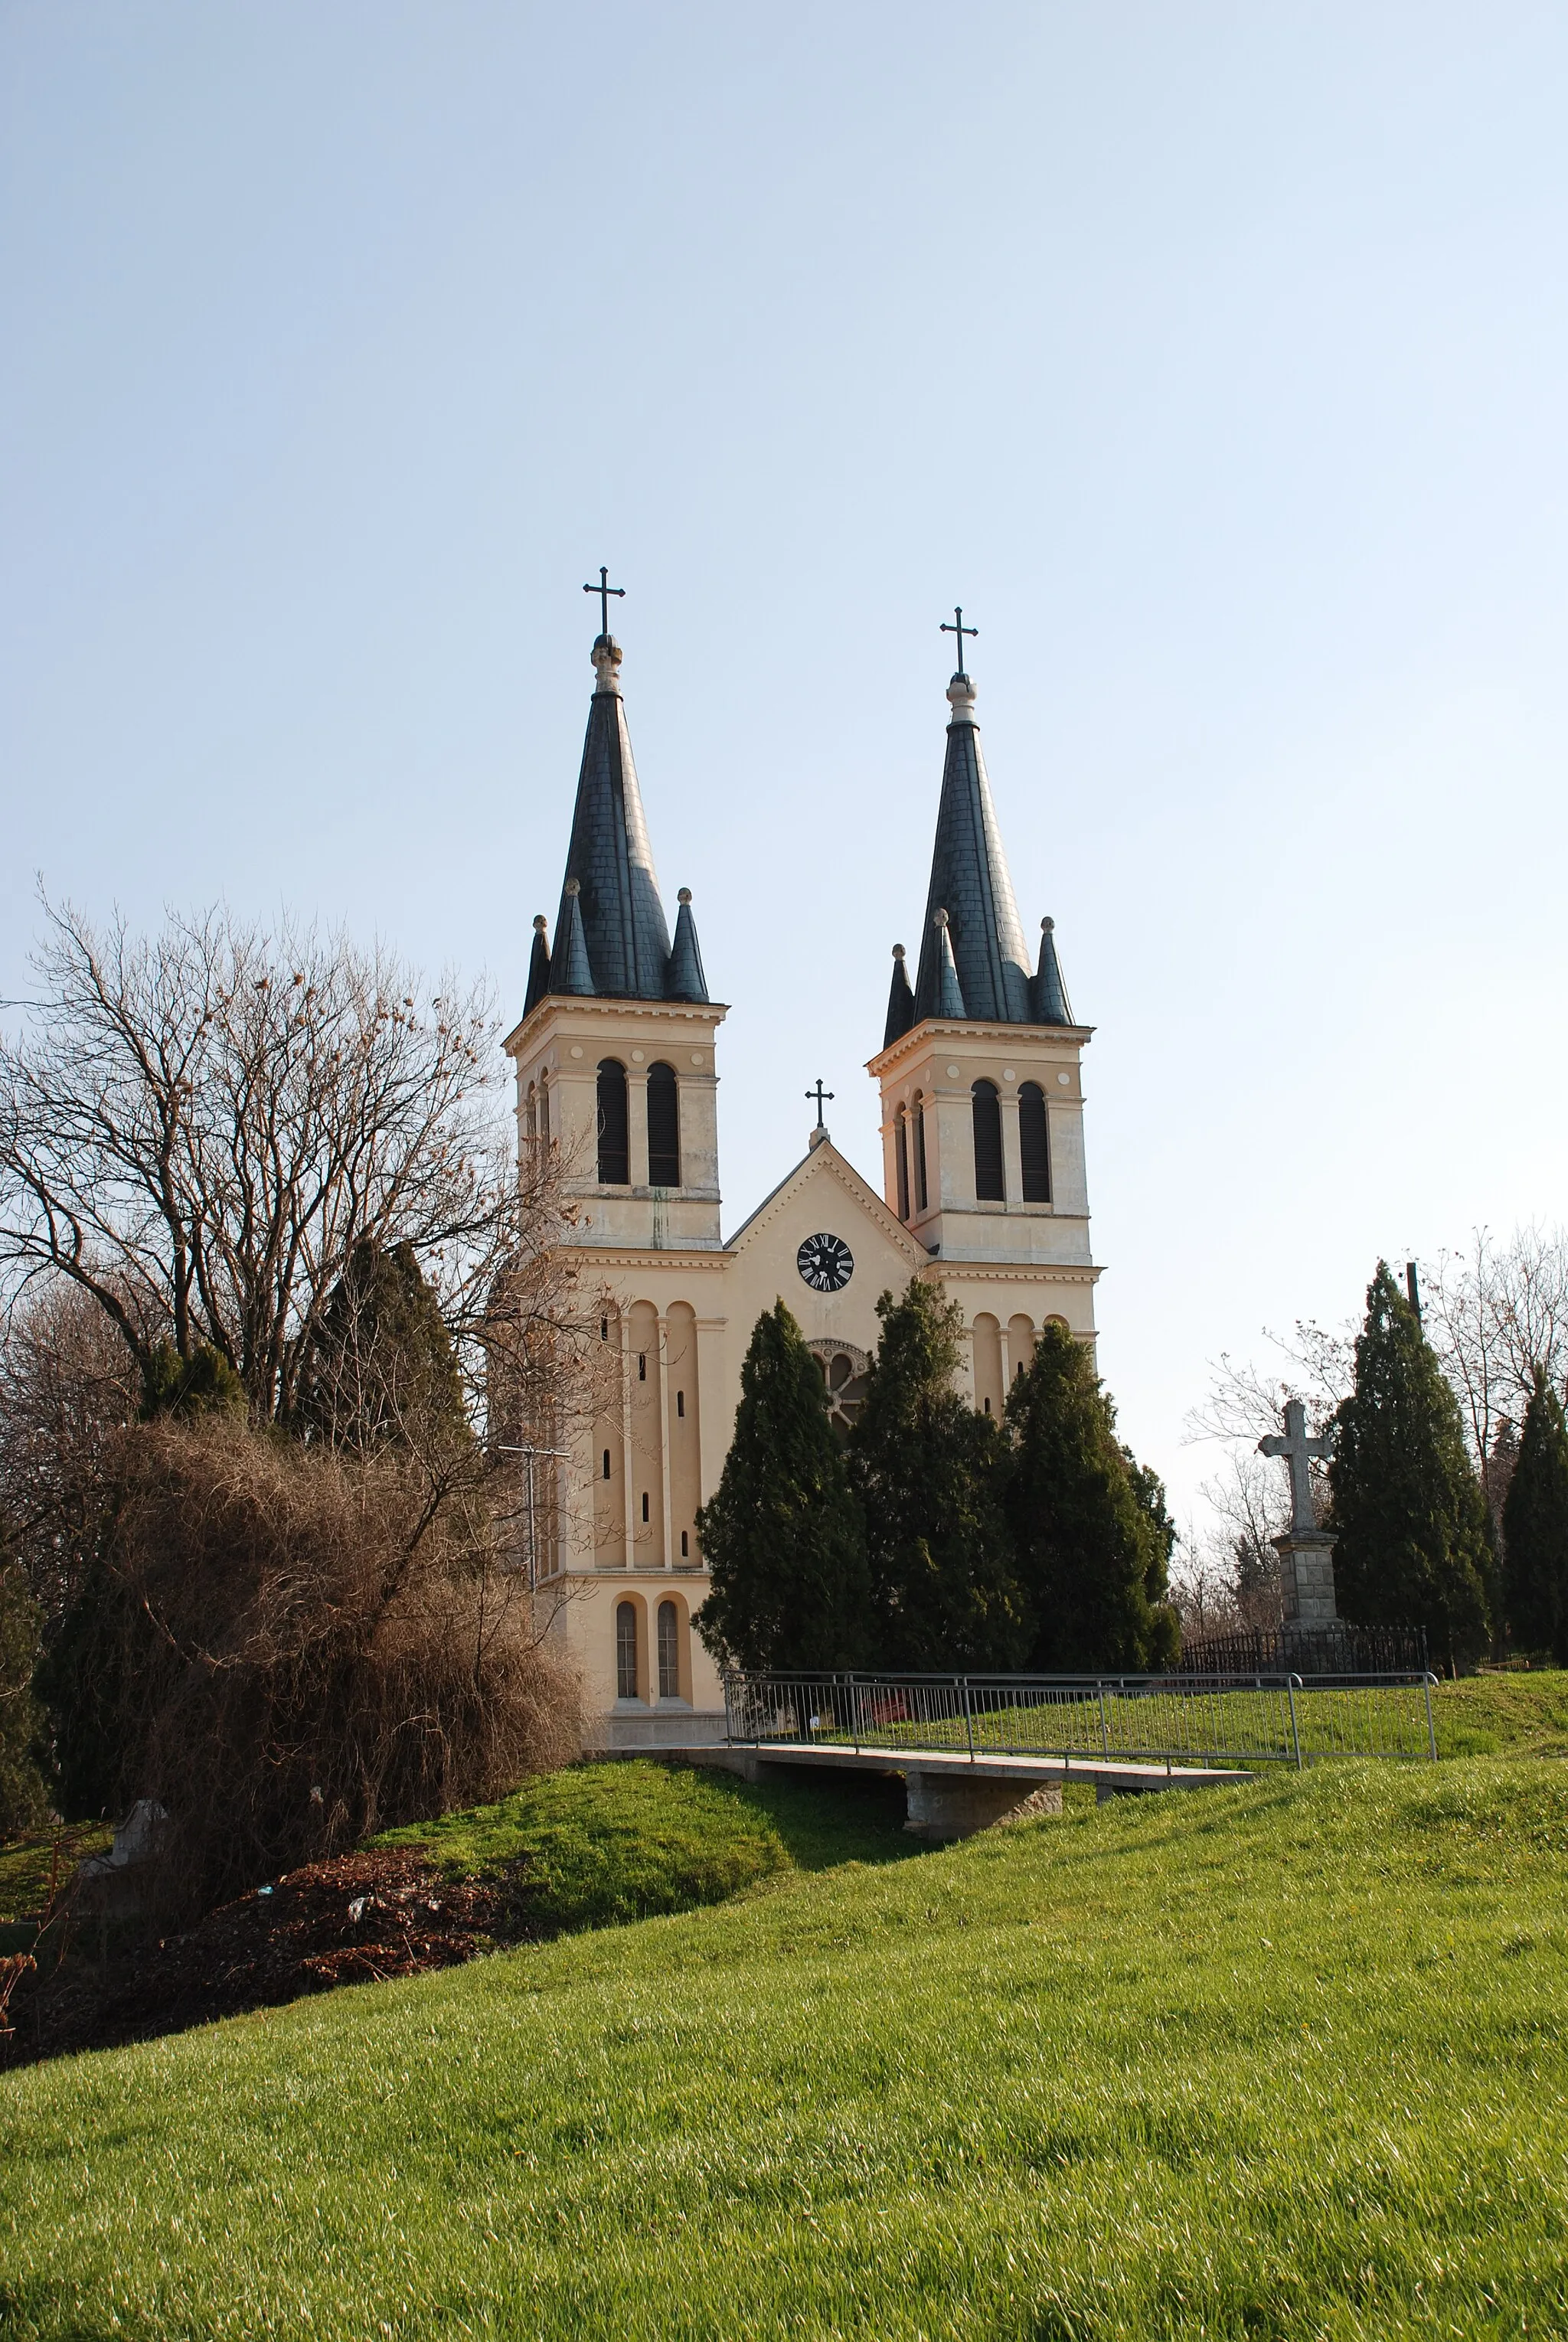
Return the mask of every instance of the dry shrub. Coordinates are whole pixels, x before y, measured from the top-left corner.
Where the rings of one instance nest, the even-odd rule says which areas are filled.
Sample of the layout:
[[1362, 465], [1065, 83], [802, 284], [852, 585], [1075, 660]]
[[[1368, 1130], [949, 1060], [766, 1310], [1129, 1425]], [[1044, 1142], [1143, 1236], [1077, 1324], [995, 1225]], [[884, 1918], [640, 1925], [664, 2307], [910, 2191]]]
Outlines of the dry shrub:
[[170, 1814], [161, 1869], [170, 1909], [200, 1908], [299, 1863], [343, 1851], [371, 1831], [503, 1794], [530, 1772], [568, 1762], [579, 1748], [574, 1688], [541, 1650], [524, 1580], [501, 1566], [478, 1502], [432, 1506], [429, 1477], [403, 1452], [348, 1456], [211, 1417], [193, 1424], [164, 1420], [126, 1434], [102, 1620], [112, 1644], [98, 1658], [115, 1687], [123, 1794], [154, 1797]]

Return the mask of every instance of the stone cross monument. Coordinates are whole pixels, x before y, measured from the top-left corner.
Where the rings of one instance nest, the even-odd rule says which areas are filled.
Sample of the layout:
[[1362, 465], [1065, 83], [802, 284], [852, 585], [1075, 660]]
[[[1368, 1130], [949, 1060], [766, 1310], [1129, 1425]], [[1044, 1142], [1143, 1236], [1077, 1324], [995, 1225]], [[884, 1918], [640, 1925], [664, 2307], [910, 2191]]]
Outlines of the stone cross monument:
[[1259, 1453], [1285, 1459], [1291, 1478], [1292, 1509], [1290, 1529], [1272, 1541], [1280, 1556], [1285, 1631], [1308, 1630], [1338, 1625], [1333, 1567], [1333, 1535], [1315, 1526], [1309, 1466], [1313, 1458], [1325, 1459], [1332, 1452], [1332, 1431], [1313, 1439], [1306, 1436], [1304, 1406], [1293, 1398], [1284, 1406], [1284, 1435], [1271, 1434], [1259, 1442]]

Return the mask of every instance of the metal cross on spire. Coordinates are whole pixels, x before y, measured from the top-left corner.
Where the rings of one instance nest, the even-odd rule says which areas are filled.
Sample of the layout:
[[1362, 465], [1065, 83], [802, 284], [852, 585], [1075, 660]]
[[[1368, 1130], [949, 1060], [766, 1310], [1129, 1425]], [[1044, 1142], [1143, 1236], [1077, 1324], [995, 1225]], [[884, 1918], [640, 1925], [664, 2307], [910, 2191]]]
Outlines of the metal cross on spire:
[[584, 584], [582, 590], [586, 594], [596, 594], [601, 597], [602, 611], [601, 636], [607, 637], [609, 633], [607, 603], [612, 595], [624, 599], [626, 589], [607, 587], [607, 565], [601, 565], [600, 585]]
[[1290, 1475], [1292, 1496], [1292, 1531], [1313, 1530], [1315, 1526], [1309, 1466], [1312, 1459], [1326, 1460], [1333, 1452], [1332, 1428], [1317, 1438], [1306, 1437], [1304, 1406], [1298, 1399], [1288, 1400], [1283, 1410], [1285, 1435], [1269, 1434], [1259, 1442], [1259, 1453], [1285, 1459]]
[[809, 1100], [815, 1098], [817, 1108], [817, 1128], [824, 1127], [823, 1113], [824, 1101], [832, 1101], [834, 1094], [825, 1090], [820, 1076], [817, 1084], [804, 1095]]
[[963, 646], [965, 635], [976, 639], [978, 629], [964, 626], [961, 605], [955, 607], [955, 623], [952, 625], [943, 622], [940, 631], [953, 632], [956, 635], [958, 654], [957, 667], [960, 674], [966, 672]]

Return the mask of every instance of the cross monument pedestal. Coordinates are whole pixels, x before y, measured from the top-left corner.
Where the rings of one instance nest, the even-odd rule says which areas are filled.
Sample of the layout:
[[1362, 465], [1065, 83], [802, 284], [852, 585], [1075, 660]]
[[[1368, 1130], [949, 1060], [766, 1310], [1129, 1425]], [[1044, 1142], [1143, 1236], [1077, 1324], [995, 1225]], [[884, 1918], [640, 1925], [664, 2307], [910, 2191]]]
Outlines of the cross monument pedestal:
[[1332, 1436], [1306, 1437], [1304, 1406], [1293, 1399], [1284, 1407], [1285, 1434], [1266, 1436], [1259, 1444], [1260, 1453], [1285, 1459], [1291, 1476], [1292, 1518], [1289, 1529], [1271, 1541], [1280, 1557], [1284, 1628], [1313, 1629], [1339, 1625], [1333, 1568], [1333, 1534], [1316, 1527], [1308, 1464], [1312, 1458], [1326, 1458], [1332, 1451]]

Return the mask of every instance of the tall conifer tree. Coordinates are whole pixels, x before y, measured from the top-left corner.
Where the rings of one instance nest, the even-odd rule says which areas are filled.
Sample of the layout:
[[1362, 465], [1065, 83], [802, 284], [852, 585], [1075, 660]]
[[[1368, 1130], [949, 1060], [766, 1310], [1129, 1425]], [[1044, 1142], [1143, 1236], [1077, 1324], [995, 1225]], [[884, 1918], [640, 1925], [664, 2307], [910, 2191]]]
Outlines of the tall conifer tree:
[[1164, 1599], [1173, 1532], [1158, 1476], [1137, 1464], [1115, 1436], [1114, 1408], [1094, 1370], [1088, 1353], [1065, 1326], [1049, 1322], [1042, 1330], [1032, 1364], [1014, 1382], [1005, 1409], [1014, 1457], [1009, 1498], [1020, 1582], [1028, 1605], [1030, 1640], [1027, 1665], [1042, 1671], [1156, 1670], [1174, 1661], [1181, 1642], [1175, 1614]]
[[1507, 1624], [1515, 1644], [1525, 1650], [1551, 1650], [1558, 1666], [1568, 1666], [1568, 1434], [1562, 1404], [1542, 1367], [1538, 1366], [1503, 1507], [1503, 1596]]
[[876, 1305], [884, 1327], [864, 1398], [849, 1439], [851, 1474], [865, 1518], [878, 1666], [921, 1671], [1009, 1668], [1018, 1665], [1023, 1646], [1024, 1614], [1016, 1583], [1004, 1498], [1007, 1456], [1000, 1427], [953, 1386], [959, 1361], [960, 1312], [928, 1283], [916, 1277], [899, 1299], [885, 1292]]
[[1484, 1496], [1465, 1446], [1458, 1403], [1422, 1332], [1419, 1321], [1385, 1263], [1380, 1263], [1367, 1295], [1367, 1318], [1355, 1347], [1354, 1387], [1337, 1411], [1335, 1449], [1329, 1466], [1337, 1599], [1343, 1614], [1354, 1625], [1425, 1626], [1435, 1656], [1453, 1665], [1474, 1657], [1485, 1646], [1489, 1623], [1486, 1588], [1491, 1565]]
[[742, 1372], [742, 1394], [730, 1447], [715, 1496], [698, 1516], [697, 1526], [713, 1587], [695, 1619], [699, 1634], [719, 1661], [758, 1671], [854, 1666], [865, 1658], [868, 1586], [864, 1541], [842, 1447], [830, 1425], [824, 1378], [794, 1316], [781, 1299], [758, 1319]]

